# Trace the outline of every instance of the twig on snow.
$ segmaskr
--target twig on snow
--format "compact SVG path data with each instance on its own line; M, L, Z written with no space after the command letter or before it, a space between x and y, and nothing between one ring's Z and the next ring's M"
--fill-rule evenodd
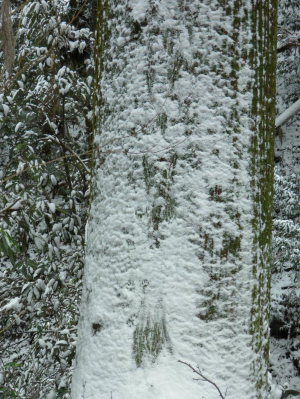
M195 379L198 380L210 383L211 384L218 390L219 394L222 399L225 399L226 395L224 396L219 388L216 383L215 383L205 376L203 374L198 365L196 370L193 366L186 362L179 360L178 361L178 362L183 364L187 366L195 373L201 377L201 379Z

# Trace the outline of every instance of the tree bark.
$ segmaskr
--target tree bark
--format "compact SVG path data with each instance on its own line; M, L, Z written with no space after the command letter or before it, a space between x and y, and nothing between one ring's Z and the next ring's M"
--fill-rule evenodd
M92 201L89 222L84 286L77 352L77 363L73 379L72 398L112 399L180 399L219 398L215 385L229 399L266 399L267 386L273 175L275 116L276 22L276 1L183 1L101 0L98 6L97 75ZM193 380L193 374L177 360L199 367L213 384Z
M15 41L12 24L11 11L11 5L10 0L2 0L1 9L1 23L2 45L2 49L4 53L4 65L7 71L11 74L13 66L15 53Z

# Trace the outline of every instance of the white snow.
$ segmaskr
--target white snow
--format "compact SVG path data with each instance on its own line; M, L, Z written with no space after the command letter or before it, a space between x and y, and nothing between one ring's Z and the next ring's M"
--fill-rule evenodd
M45 346L46 348L46 342L42 339L38 339L38 342L40 346L44 348Z
M50 211L54 214L56 211L56 205L53 203L49 203L47 204Z
M72 52L78 47L79 43L78 39L77 41L69 41L69 43L70 51Z
M19 129L23 126L23 123L22 122L18 122L15 128L15 133L17 133Z
M53 390L51 390L47 396L47 399L56 399L57 396L55 391Z
M8 303L4 306L3 306L1 310L17 310L15 311L19 312L22 306L21 299L22 298L17 297L15 298L14 298Z
M5 104L2 104L3 109L5 117L6 116L7 116L10 110L9 106Z
M11 206L9 205L11 204L7 204L7 208L8 207L12 210L17 210L21 208L22 208L22 203L21 201L17 201L16 203Z
M34 240L36 247L40 250L42 250L44 245L44 241L39 237L35 237Z
M62 223L54 223L53 228L52 226L52 231L58 231L62 229Z
M46 290L46 286L43 280L42 279L38 279L36 282L36 285L39 290L44 291Z
M58 185L57 184L57 180L55 176L53 175L50 176L53 187L54 186Z
M55 300L54 307L54 311L56 311L58 309L59 305L60 304L58 300L56 302Z
M282 397L282 389L278 388L280 387L275 387L273 391L271 391L271 399L281 399Z
M37 2L35 6L35 11L38 15L40 8L40 3Z

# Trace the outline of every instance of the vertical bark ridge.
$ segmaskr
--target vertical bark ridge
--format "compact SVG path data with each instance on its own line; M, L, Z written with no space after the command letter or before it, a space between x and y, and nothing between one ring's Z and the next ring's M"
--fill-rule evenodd
M253 225L254 237L254 260L253 273L254 277L252 325L253 341L257 357L254 366L254 372L257 377L257 389L259 398L264 398L267 387L267 378L269 355L270 283L271 285L270 273L271 269L272 239L273 192L274 174L275 99L276 87L277 12L277 1L253 1L252 22L253 29L257 29L258 35L253 37L253 48L251 56L252 66L255 73L255 81L253 88L252 112L255 121L252 151L253 157L253 171L254 213Z

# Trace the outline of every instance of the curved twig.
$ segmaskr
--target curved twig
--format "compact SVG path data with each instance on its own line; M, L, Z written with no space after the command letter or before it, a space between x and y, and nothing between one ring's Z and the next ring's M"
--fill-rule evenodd
M216 383L215 383L205 376L204 376L199 367L198 366L198 370L197 370L191 365L186 362L179 360L178 361L178 362L186 365L195 373L201 377L203 382L204 381L207 382L213 385L218 391L221 398L224 399L226 395L224 396L219 388Z

